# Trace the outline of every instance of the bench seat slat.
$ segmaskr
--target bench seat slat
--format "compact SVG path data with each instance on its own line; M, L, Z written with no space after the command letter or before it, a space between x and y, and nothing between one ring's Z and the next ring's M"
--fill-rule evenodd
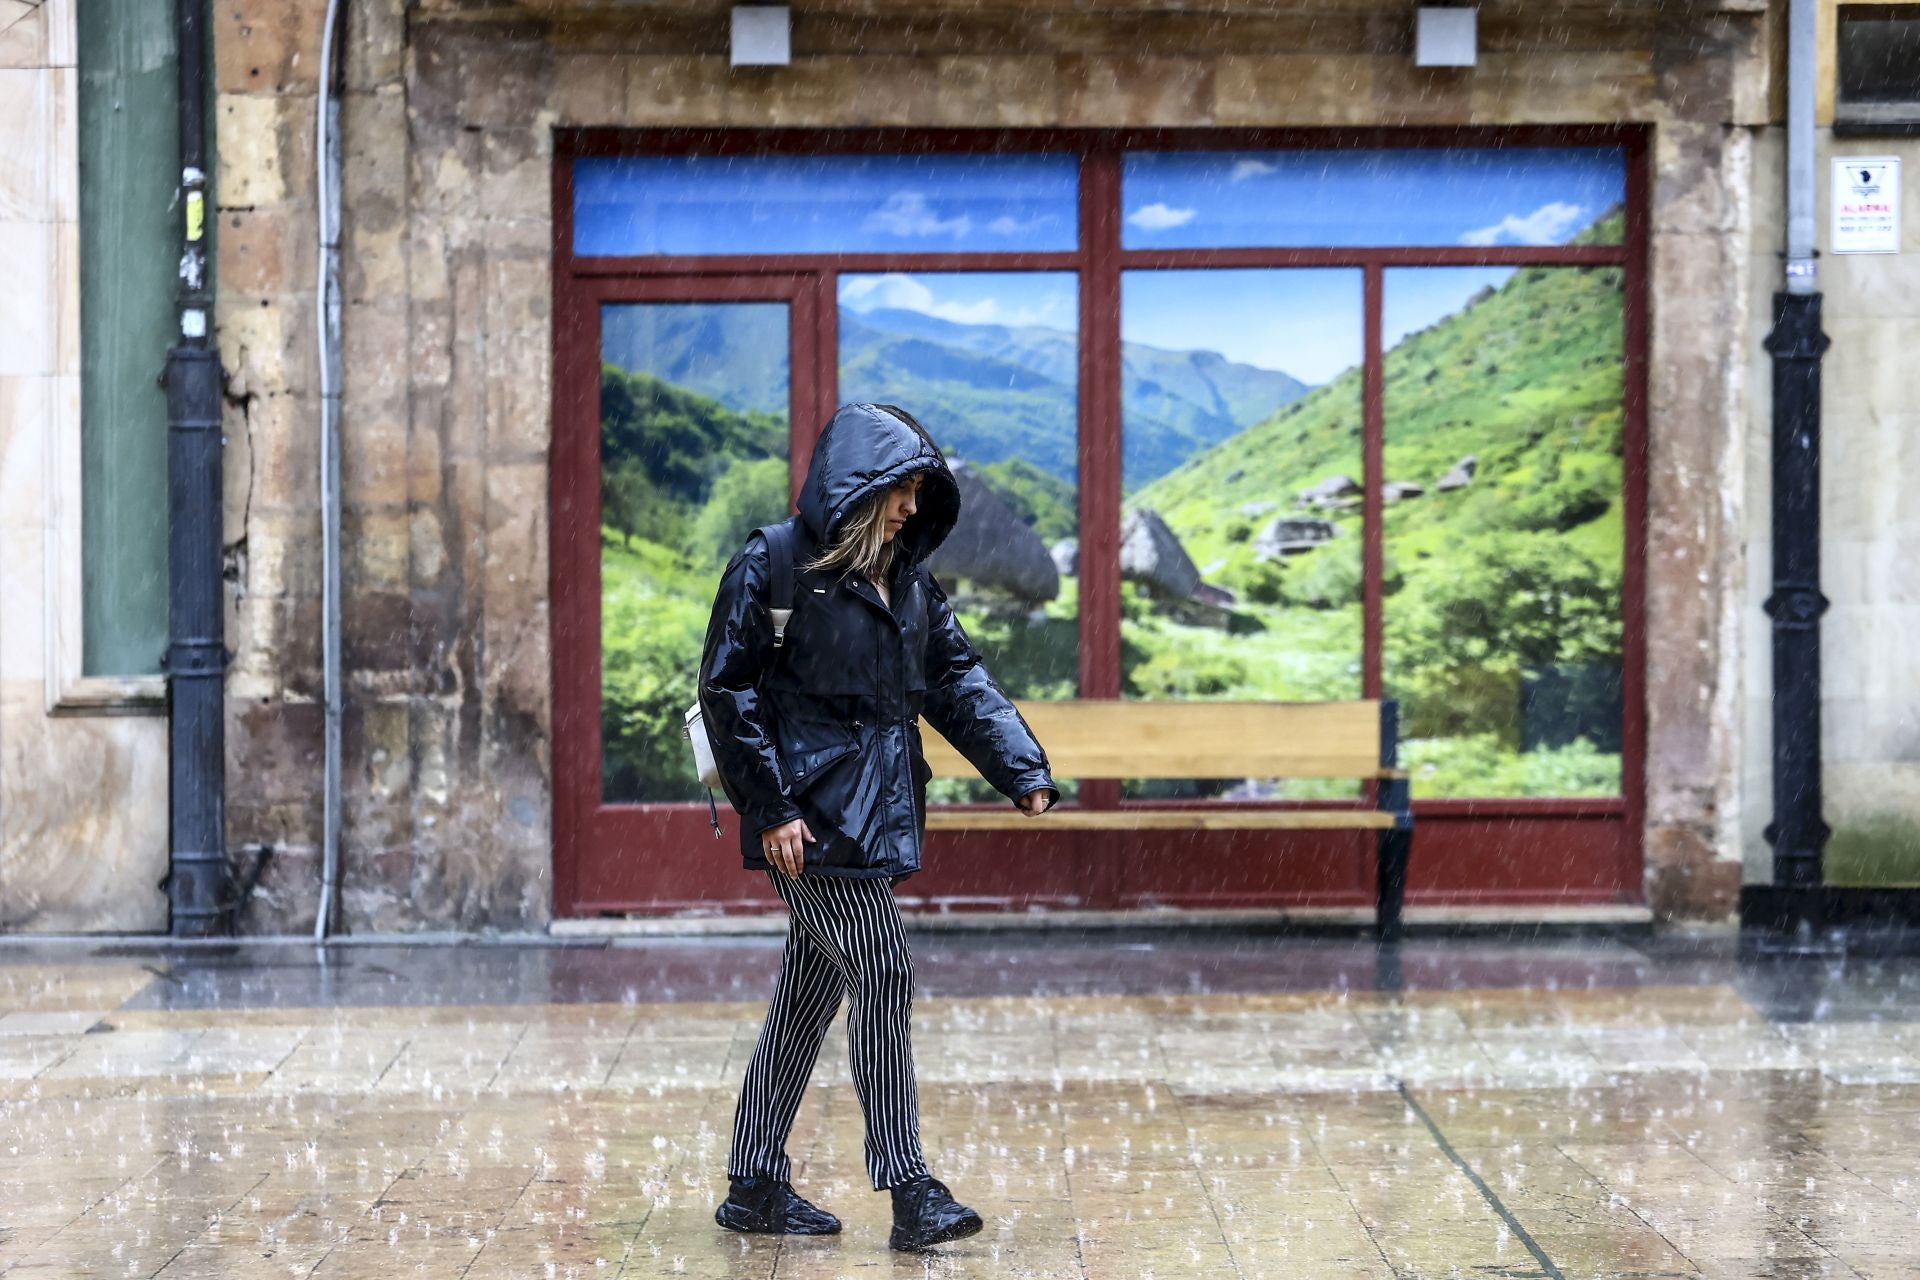
M1020 701L1018 706L1047 751L1057 778L1364 778L1386 776L1380 764L1380 703L1372 701L1312 703L1232 702L1162 702L1122 699L1080 699L1055 701ZM974 777L976 772L938 733L923 725L921 735L926 759L935 777Z
M1332 829L1386 829L1394 826L1394 815L1372 810L1243 810L1221 809L1151 810L1136 809L1104 810L1059 809L1035 819L1013 810L928 809L927 830L1018 830L1039 832L1053 829L1125 831L1142 830L1199 831L1264 829L1283 830Z

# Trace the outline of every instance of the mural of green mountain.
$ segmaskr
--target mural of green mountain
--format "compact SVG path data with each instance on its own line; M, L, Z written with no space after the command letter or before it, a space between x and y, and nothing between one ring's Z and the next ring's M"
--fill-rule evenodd
M716 400L646 373L632 373L610 364L603 366L601 387L602 453L606 460L631 459L644 462L654 483L672 498L688 502L703 502L713 482L735 458L787 457L789 443L785 407L776 412L735 411Z
M786 508L789 431L784 414L737 413L708 398L652 377L605 365L601 384L602 525L631 545L636 538L672 546L702 562L723 563L750 530L775 518Z
M1618 795L1623 542L1623 285L1618 268L1527 267L1396 345L1384 358L1386 480L1406 485L1385 508L1385 666L1389 693L1400 698L1418 795ZM1162 538L1149 557L1185 552L1207 583L1232 590L1164 600L1123 557L1122 671L1129 696L1301 700L1359 695L1361 523L1356 491L1302 507L1301 492L1338 477L1361 478L1361 371L1300 394L1299 383L1207 354L1127 346L1126 475L1135 482L1128 503L1157 510L1181 546ZM716 572L750 529L786 510L788 429L766 351L785 348L779 309L672 306L646 323L611 322L603 383L602 667L605 794L610 801L695 797L677 734ZM957 324L911 312L842 313L845 394L906 403L1046 542L1073 535L1077 522L1073 405L1077 372L1072 335L1053 330ZM977 589L955 603L1005 682L1021 696L1071 696L1073 671L1056 669L1060 637L1072 655L1078 584L1069 576L1040 620ZM1388 295L1417 269L1389 271ZM1309 781L1282 794L1317 794ZM1274 523L1306 519L1305 533Z
M752 529L777 519L788 509L787 425L782 414L734 411L716 399L607 363L602 370L601 688L602 794L611 803L696 799L701 794L687 766L680 719L691 699L700 643L718 574ZM1025 609L987 613L973 600L954 598L970 634L994 659L995 674L1020 695L1070 696L1077 667L1077 592L1068 583L1037 624ZM1075 522L1074 490L1059 478L1022 459L1010 459L978 470L1019 516L1049 538L1069 535ZM978 785L948 780L939 794L943 799L981 798Z
M602 528L601 607L603 795L614 801L693 799L699 792L686 768L680 717L693 697L694 668L718 572L751 530L779 518L788 506L788 430L785 413L737 412L719 401L642 373L606 364L601 379Z
M1170 400L1194 406L1193 434L1216 443L1234 432L1221 433L1227 425L1257 422L1276 409L1309 393L1311 386L1285 373L1235 362L1209 350L1172 351L1136 343L1122 343L1124 413L1131 431L1134 412L1167 415L1160 403Z
M1617 791L1623 530L1622 277L1618 268L1529 267L1424 331L1411 334L1384 356L1385 480L1423 486L1385 510L1385 665L1389 691L1402 698L1407 729L1434 768L1426 794L1602 794ZM1237 591L1237 608L1265 633L1242 639L1256 650L1272 644L1276 663L1297 659L1298 644L1325 642L1333 617L1358 612L1361 523L1358 503L1300 509L1301 492L1337 477L1361 478L1361 372L1356 368L1130 495L1132 503L1159 511L1210 581ZM1132 692L1157 696L1352 696L1351 674L1329 666L1326 688L1267 689L1255 658L1237 652L1237 677L1205 657L1202 639L1169 619L1139 616L1129 626ZM1262 535L1276 517L1326 520L1334 532L1312 551L1280 556ZM1436 482L1471 456L1470 479L1443 492ZM1586 233L1602 237L1615 216Z
M623 369L655 375L680 388L697 393L735 411L786 415L789 389L788 312L782 303L672 303L607 304L601 308L602 361Z
M873 329L841 313L840 398L846 401L866 400L901 404L927 425L946 452L980 465L1020 457L1069 482L1077 473L1075 384L1054 381L1008 360L916 336Z
M1020 457L1071 483L1077 472L1076 415L1078 372L1076 339L1071 332L1043 327L959 323L904 309L880 309L865 313L841 311L841 398L900 402L934 427L954 454L984 465ZM607 364L644 371L737 412L781 414L788 404L787 313L781 304L610 304L602 309L602 351ZM1309 389L1287 374L1234 362L1209 351L1176 352L1130 343L1123 345L1126 481L1130 486L1152 480L1201 448L1223 440Z
M1071 331L1042 326L1010 326L987 323L963 323L904 308L878 308L860 313L843 307L841 314L843 357L886 336L914 338L1017 366L1052 383L1071 388L1078 383L1077 339ZM849 340L847 328L850 321L855 335Z
M1121 344L1124 372L1123 399L1133 383L1148 386L1219 420L1248 424L1308 392L1310 386L1285 373L1236 362L1212 351L1175 351L1132 342ZM1046 327L958 323L911 310L881 308L859 315L858 322L865 327L912 336L1004 360L1063 385L1077 385L1077 340L1071 332Z
M1620 271L1535 267L1517 272L1505 285L1397 345L1384 356L1386 480L1430 486L1463 456L1477 456L1476 481L1464 490L1392 505L1387 531L1393 540L1424 531L1552 525L1588 526L1580 542L1595 550L1618 541L1601 520L1619 520L1621 400ZM1224 562L1214 578L1242 586L1256 559L1243 507L1290 513L1301 490L1338 475L1361 477L1361 370L1356 368L1131 494L1131 503L1156 509L1176 531L1197 563ZM1359 535L1358 507L1329 515ZM1544 467L1556 476L1547 488L1538 486Z
M1049 543L1075 535L1078 521L1077 494L1073 487L1053 474L1025 460L1017 458L980 467L980 472L992 489L1007 501L1020 518Z
M860 314L842 310L840 321L842 399L887 399L908 406L943 435L942 445L979 464L1021 457L1070 482L1076 473L1077 342L1073 333L1045 327L958 323L911 310L882 308ZM1125 342L1123 349L1124 468L1128 485L1143 483L1169 470L1197 450L1224 440L1278 407L1301 397L1309 387L1287 374L1235 362L1211 351L1174 351Z

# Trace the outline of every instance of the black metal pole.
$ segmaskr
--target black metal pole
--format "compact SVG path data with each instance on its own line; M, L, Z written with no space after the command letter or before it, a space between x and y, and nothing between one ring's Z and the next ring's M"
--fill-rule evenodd
M228 925L230 877L225 853L222 571L222 374L217 351L209 342L211 306L207 275L206 42L205 0L176 0L181 231L178 341L169 349L164 377L168 408L169 626L170 867L167 882L173 936L203 936L223 932Z
M1821 928L1822 854L1830 832L1822 815L1821 685L1819 620L1828 603L1820 589L1820 493L1821 361L1829 341L1820 328L1821 294L1782 292L1774 296L1775 323L1765 345L1773 360L1772 453L1772 592L1764 607L1772 620L1773 812L1765 836L1773 846L1773 892L1760 895L1748 922L1782 930Z

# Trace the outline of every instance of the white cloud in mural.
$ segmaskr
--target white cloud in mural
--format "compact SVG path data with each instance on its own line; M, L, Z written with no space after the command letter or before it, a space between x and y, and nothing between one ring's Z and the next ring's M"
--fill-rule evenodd
M1497 224L1469 231L1460 236L1459 243L1463 245L1485 247L1504 243L1535 246L1561 244L1578 225L1585 210L1583 206L1562 202L1551 202L1524 216L1508 215Z
M1045 323L1060 307L1060 299L1047 299L1042 305L1007 308L997 299L989 297L966 302L950 299L941 301L927 285L909 275L898 273L880 275L844 277L839 292L839 303L857 312L885 309L910 310L961 324L998 324L1018 326Z
M919 191L899 191L890 195L881 206L863 219L863 229L909 238L966 236L972 228L971 219L964 214L942 219Z
M1162 230L1183 226L1194 218L1196 210L1192 208L1173 208L1162 202L1156 202L1138 209L1127 216L1126 221L1134 226L1147 231Z
M926 310L928 314L960 324L985 324L1002 322L1001 309L996 300L988 298L966 303L951 301L936 303Z
M1276 172L1276 165L1263 161L1244 157L1235 163L1230 174L1230 181L1237 183Z
M905 274L891 273L880 275L843 277L839 293L839 302L857 311L880 309L903 309L930 313L935 301L932 291L922 283Z
M1025 220L1016 218L1011 215L1001 215L986 225L988 231L997 235L1008 236L1024 234L1056 221L1052 215L1041 215Z

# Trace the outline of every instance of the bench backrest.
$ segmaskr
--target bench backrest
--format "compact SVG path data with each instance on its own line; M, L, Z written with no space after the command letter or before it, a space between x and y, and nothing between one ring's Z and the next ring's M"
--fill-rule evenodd
M1393 704L1373 701L1307 703L1083 700L1023 701L1017 704L1047 752L1055 775L1061 778L1359 778L1384 776L1383 737L1396 738ZM927 760L936 777L974 777L977 772L938 733L922 723L922 739Z

